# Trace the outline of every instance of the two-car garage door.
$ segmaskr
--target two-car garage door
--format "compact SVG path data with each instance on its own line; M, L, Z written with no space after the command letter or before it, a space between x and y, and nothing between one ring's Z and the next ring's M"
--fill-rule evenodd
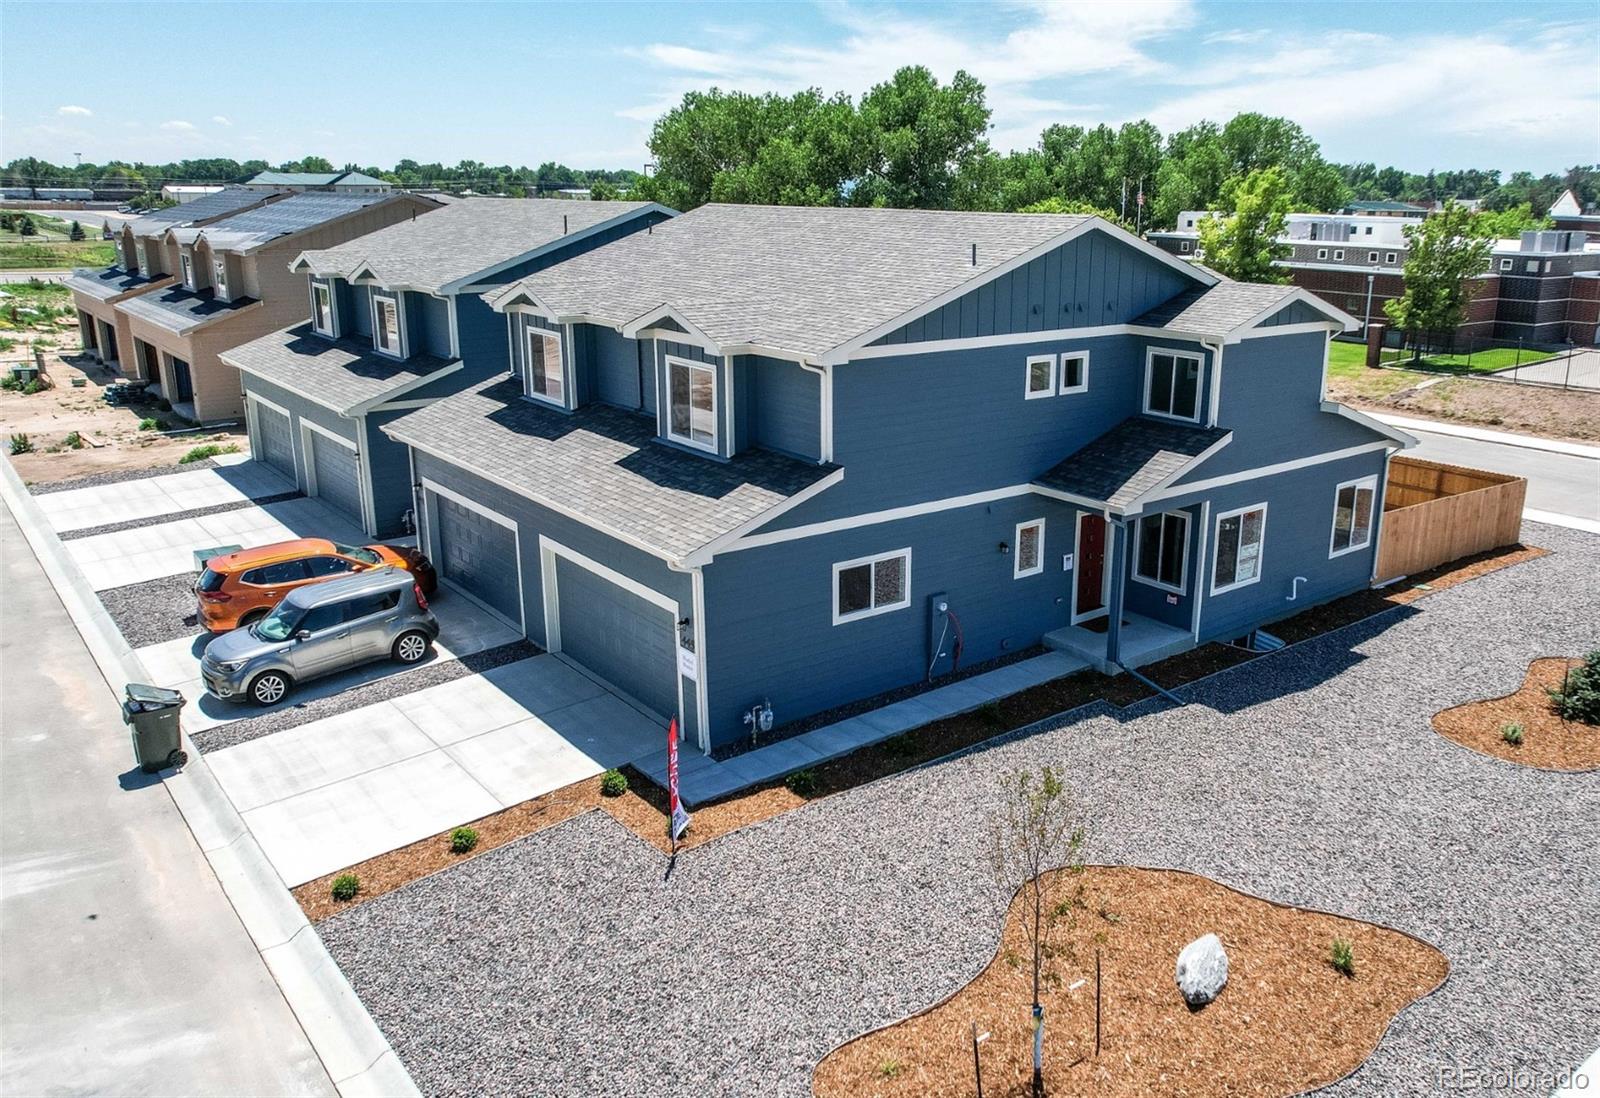
M287 414L259 401L251 401L257 436L251 444L263 461L292 480L297 480L290 418Z

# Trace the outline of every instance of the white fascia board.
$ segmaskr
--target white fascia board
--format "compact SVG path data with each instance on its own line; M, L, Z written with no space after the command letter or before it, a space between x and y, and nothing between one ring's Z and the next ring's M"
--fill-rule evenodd
M722 353L719 344L669 303L663 303L623 323L621 334L629 338L658 338L671 341L676 336L680 342L696 343L715 353ZM685 332L663 331L659 336L641 336L642 332L652 330L655 324L662 319L670 319L681 326Z
M1233 440L1233 432L1229 431L1216 442L1209 446L1179 469L1165 477L1140 494L1126 506L1121 509L1123 514L1132 514L1142 510L1145 501L1149 498L1161 493L1175 481L1190 471L1198 468Z
M813 484L688 554L679 563L679 567L692 569L710 563L717 553L732 546L760 527L841 482L846 474L842 467L834 470Z
M1393 446L1393 442L1383 441L1322 453L1190 483L1171 486L1158 492L1153 492L1141 497L1141 505L1182 497L1238 483L1262 478L1381 450L1390 450Z
M1321 410L1355 422L1395 441L1401 449L1409 449L1418 445L1419 441L1415 436L1338 402L1324 399L1320 403Z
M503 313L516 311L531 312L555 321L559 316L559 312L541 300L522 283L517 282L492 293L482 295L484 300L492 309Z
M1235 344L1243 341L1278 336L1285 336L1311 333L1316 332L1339 333L1346 330L1338 322L1331 321L1309 322L1298 324L1236 330L1223 340L1227 344Z
M1267 307L1229 333L1228 342L1235 342L1239 333L1253 328L1265 319L1297 302L1305 304L1343 326L1343 331L1352 331L1362 327L1360 321L1303 288L1298 287L1286 297Z
M995 335L865 347L852 353L849 360L856 361L948 351L958 351L1038 343L1048 343L1083 340L1131 333L1130 326L1123 324L999 334Z
M490 277L511 267L538 257L564 245L577 242L624 223L657 212L676 217L676 211L653 202L643 207L618 214L606 220L556 238L503 261L474 271L444 284L434 291L441 294L449 294L463 291L472 281Z
M1207 287L1217 284L1218 279L1096 216L1090 216L1081 224L1041 243L1011 259L920 304L817 356L818 363L832 365L847 361L858 349L920 317L928 314L978 288L1091 231L1100 231L1194 280Z
M365 414L377 405L388 402L429 383L460 371L465 364L458 358L439 369L425 375L411 379L383 393L348 407L342 411L343 415L353 417Z

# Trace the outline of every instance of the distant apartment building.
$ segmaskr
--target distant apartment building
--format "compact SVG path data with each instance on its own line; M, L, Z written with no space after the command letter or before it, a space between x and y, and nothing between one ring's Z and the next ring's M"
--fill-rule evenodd
M1560 230L1580 231L1585 233L1589 241L1600 240L1600 209L1591 208L1586 210L1572 189L1567 189L1550 208L1549 215L1553 222L1553 228Z
M225 188L221 185L166 184L161 189L161 198L181 204L192 202L208 195L218 193Z

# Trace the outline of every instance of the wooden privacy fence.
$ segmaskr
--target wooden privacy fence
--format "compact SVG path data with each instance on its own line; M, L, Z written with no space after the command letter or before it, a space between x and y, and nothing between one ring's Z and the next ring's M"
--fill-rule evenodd
M1380 531L1377 575L1380 581L1417 573L1458 558L1518 543L1527 483L1525 478L1406 457L1392 458Z

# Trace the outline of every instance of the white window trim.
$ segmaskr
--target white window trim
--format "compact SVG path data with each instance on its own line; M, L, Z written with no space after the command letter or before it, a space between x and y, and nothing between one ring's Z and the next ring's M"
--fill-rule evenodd
M1369 548L1372 543L1376 517L1381 508L1381 502L1378 495L1376 474L1342 482L1335 487L1333 513L1330 526L1329 558L1332 559ZM1337 533L1338 499L1340 493L1346 488L1355 488L1358 492L1363 487L1371 489L1373 513L1369 514L1365 541L1358 543L1353 542L1343 549L1334 549L1334 542ZM1351 533L1353 539L1355 532L1353 513Z
M336 296L330 283L312 280L309 285L312 302L312 322L314 331L329 338L337 338L338 324L336 309ZM317 300L319 290L326 292L328 301L327 312L329 328L322 328L317 321L318 313Z
M1131 548L1132 568L1131 576L1134 581L1148 586L1179 595L1187 595L1191 516L1186 511L1177 510L1144 515L1135 521L1134 542ZM1170 516L1181 519L1185 525L1180 560L1180 583L1174 586L1152 577L1145 577L1139 573L1139 539L1142 535L1142 523L1148 519L1164 519Z
M1344 249L1336 249L1333 255L1333 259L1337 261L1342 261L1345 257L1345 253Z
M1055 395L1058 375L1057 356L1049 354L1027 356L1024 384L1024 396L1027 400L1047 398ZM1049 368L1048 384L1044 389L1036 391L1032 390L1033 369L1036 364L1047 364Z
M1220 546L1220 526L1226 520L1259 510L1262 516L1259 544L1257 553L1255 574L1250 578L1218 586L1216 582L1215 560L1209 562L1211 576L1210 595L1214 596L1249 586L1259 582L1264 572L1265 536L1267 525L1268 503L1264 501L1216 514L1212 527L1213 557ZM1235 577L1239 573L1236 562Z
M1044 571L1045 551L1045 533L1046 521L1043 517L1018 523L1015 529L1012 554L1014 567L1013 574L1014 580L1040 574ZM1038 546L1036 563L1032 568L1023 569L1020 550L1023 531L1032 527L1038 527Z
M910 604L912 551L910 546L902 549L835 563L832 567L832 621L835 626L907 608ZM839 575L844 570L895 558L904 558L902 599L896 603L876 606L842 616L839 609Z
M142 240L135 243L135 252L138 269L141 274L147 277L151 277L152 273L149 268L147 247Z
M1062 352L1059 357L1057 370L1058 396L1086 392L1088 388L1090 353L1085 351ZM1077 386L1067 386L1067 378L1066 361L1075 358L1082 359L1081 381Z
M1388 252L1386 255L1386 262L1392 264L1397 261L1397 253L1393 252Z
M191 291L197 289L194 274L194 267L193 256L189 251L180 252L180 267L183 285Z
M381 293L373 291L368 294L371 314L372 334L372 343L375 353L404 361L407 357L406 317L403 302L403 295L396 293ZM394 350L384 349L379 342L379 333L382 328L382 322L380 312L380 303L386 301L391 303L395 306L396 325L399 348Z
M568 409L567 397L569 390L566 347L562 332L537 326L528 322L524 328L522 375L524 395L533 400L556 408ZM560 349L561 361L561 398L557 399L533 389L531 372L532 346L534 338L544 339L549 338L556 340Z
M1319 248L1316 253L1316 258L1319 260L1326 260L1328 257L1328 249L1324 248Z
M212 254L211 275L214 297L222 301L227 302L232 300L225 255Z
M1147 347L1145 363L1142 406L1144 414L1185 423L1199 423L1205 407L1205 363L1203 354L1161 347ZM1194 416L1185 416L1153 410L1150 403L1153 366L1153 359L1157 354L1170 356L1176 359L1186 359L1194 361L1198 367ZM1176 371L1174 371L1174 393L1176 384Z
M1368 251L1368 263L1377 263L1379 258L1379 253L1376 251Z
M1501 258L1499 266L1501 271L1511 271L1513 264L1513 260L1510 258Z
M668 354L664 358L665 395L663 403L665 407L664 423L666 436L672 442L714 454L719 453L722 430L720 421L721 401L717 376L718 370L717 364L711 364ZM713 438L709 444L692 438L692 421L691 434L687 436L677 434L673 429L671 372L675 364L694 370L702 370L710 374L713 382L712 395L711 421L713 426ZM835 606L837 603L837 588L835 594Z

